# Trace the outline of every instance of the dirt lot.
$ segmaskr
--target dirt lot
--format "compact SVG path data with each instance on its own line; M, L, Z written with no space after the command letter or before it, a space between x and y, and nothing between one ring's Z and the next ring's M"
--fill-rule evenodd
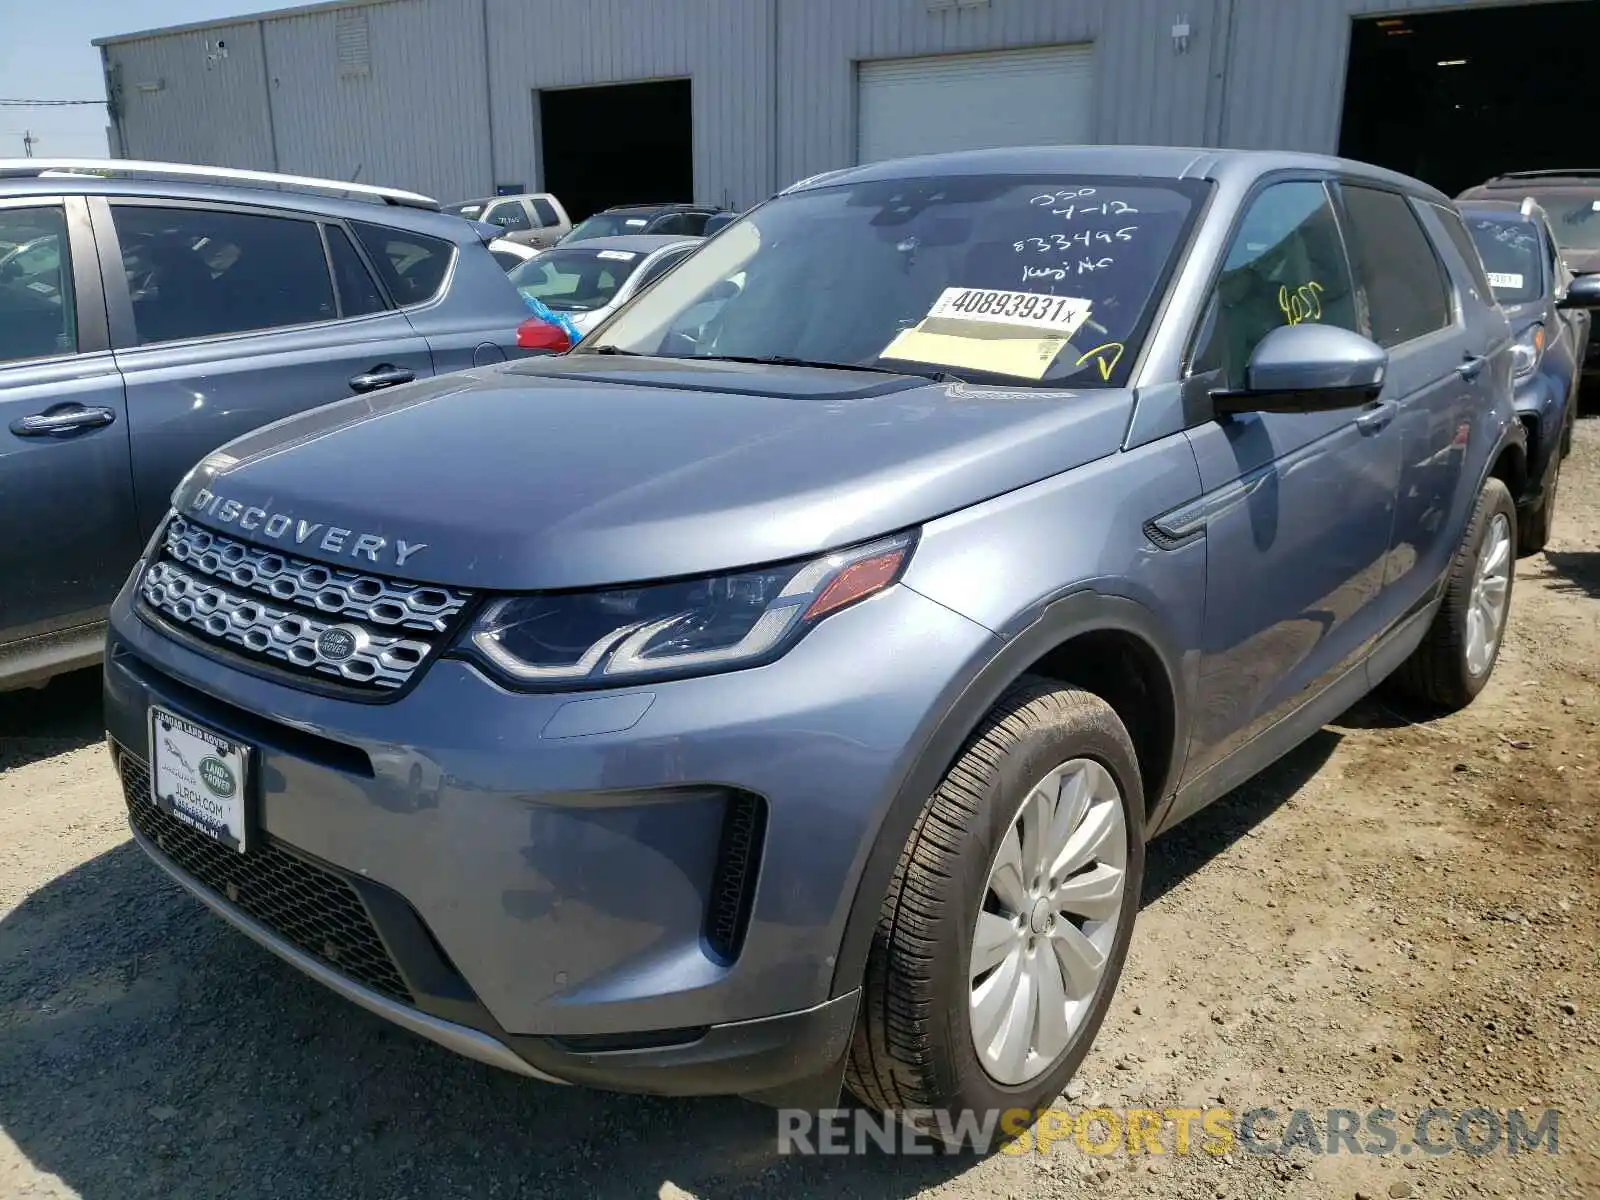
M1370 699L1271 771L1156 845L1130 968L1100 1042L1067 1095L1074 1105L1212 1106L1394 1109L1402 1138L1421 1108L1559 1107L1559 1153L1356 1156L1174 1153L1090 1157L1068 1140L1041 1154L972 1159L778 1157L773 1114L738 1101L666 1102L539 1086L452 1057L334 998L221 925L160 875L130 844L99 727L94 677L61 679L46 692L0 698L0 1196L173 1197L721 1196L726 1195L1304 1197L1600 1197L1600 687L1600 421L1587 420L1563 478L1562 514L1551 551L1521 563L1510 640L1491 688L1468 713L1423 724Z

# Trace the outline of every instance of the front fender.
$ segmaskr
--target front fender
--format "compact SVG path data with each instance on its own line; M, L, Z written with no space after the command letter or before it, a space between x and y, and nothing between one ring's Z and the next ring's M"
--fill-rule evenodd
M1175 706L1166 793L1179 776L1189 731L1188 690L1183 684L1182 653L1153 612L1132 600L1087 589L1071 593L1045 606L1031 623L1001 644L992 658L977 669L920 744L909 755L910 766L886 811L861 870L839 949L830 997L842 996L860 986L873 934L897 863L926 802L963 749L975 729L1010 684L1051 651L1080 635L1109 632L1125 633L1144 641L1163 665ZM1160 811L1171 801L1164 793L1146 816L1146 830L1156 828Z

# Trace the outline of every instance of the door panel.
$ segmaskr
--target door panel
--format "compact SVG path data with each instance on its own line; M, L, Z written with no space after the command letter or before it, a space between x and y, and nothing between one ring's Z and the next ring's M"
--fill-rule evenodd
M1254 414L1190 430L1208 500L1204 529L1208 548L1206 610L1195 733L1186 773L1192 777L1265 729L1355 662L1382 628L1378 605L1399 474L1399 444L1387 428L1362 430L1357 411L1320 414Z
M1185 774L1192 779L1274 724L1356 664L1381 628L1380 597L1400 470L1399 443L1392 430L1393 404L1382 396L1373 406L1320 413L1253 413L1199 423L1188 432L1201 473L1202 499L1157 523L1175 537L1204 534L1207 547L1207 588L1196 719ZM1192 411L1206 411L1209 390L1245 387L1250 356L1268 331L1309 320L1359 331L1360 309L1331 195L1322 180L1302 179L1270 184L1250 200L1232 238L1191 361Z
M140 544L133 508L124 387L106 343L105 313L92 237L82 200L53 201L31 198L0 203L0 238L19 251L0 277L0 643L99 621L138 554Z
M392 310L343 320L316 222L222 206L159 204L100 206L92 210L103 256L126 268L108 280L113 345L126 390L134 494L140 537L148 537L166 510L171 492L184 473L206 454L247 431L312 407L434 373L429 347L402 312ZM282 328L258 327L278 315L303 321L320 313L333 318ZM227 332L229 323L251 325L247 331ZM199 329L208 336L182 336Z

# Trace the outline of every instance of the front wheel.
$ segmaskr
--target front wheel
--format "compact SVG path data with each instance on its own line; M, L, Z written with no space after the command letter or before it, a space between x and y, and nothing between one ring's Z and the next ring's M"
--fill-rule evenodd
M1446 578L1444 599L1423 641L1393 676L1395 686L1410 697L1442 711L1455 711L1468 705L1487 684L1498 657L1509 617L1516 558L1517 514L1509 490L1500 479L1486 480Z
M1024 677L998 701L925 807L900 858L875 931L845 1080L860 1102L883 1111L1040 1110L1056 1098L1086 1054L1108 1007L1123 965L1137 908L1144 863L1143 803L1138 763L1128 733L1110 706L1093 694L1038 677Z

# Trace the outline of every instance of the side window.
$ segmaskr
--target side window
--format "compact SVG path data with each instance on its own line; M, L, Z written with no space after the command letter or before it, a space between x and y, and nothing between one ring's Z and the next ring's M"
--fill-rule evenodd
M681 250L673 251L663 255L645 269L641 274L635 291L642 290L685 258L689 252L688 248Z
M61 205L0 209L0 363L73 354L77 349L75 310L65 216Z
M392 298L401 305L412 305L432 299L442 288L454 255L454 244L445 240L357 221L352 228L375 265Z
M1342 185L1342 195L1349 218L1352 259L1370 321L1373 340L1388 349L1449 326L1453 320L1448 279L1409 201L1402 195L1366 187Z
M360 316L384 310L387 305L377 284L346 232L340 226L328 225L325 229L343 316L347 317Z
M650 226L649 232L653 234L666 235L687 235L690 231L690 223L688 215L683 213L673 213L660 218Z
M532 197L530 201L536 217L542 227L547 228L560 225L561 220L553 205L547 200L541 197Z
M523 231L533 228L519 199L501 202L492 207L485 218L488 222L512 231Z
M306 324L336 317L333 286L315 222L210 209L113 205L113 220L121 246L139 344L146 344Z
M1481 254L1457 211L1433 204L1433 210L1466 263L1479 296L1487 303L1495 303L1495 298L1485 268Z
M1540 227L1543 233L1545 244L1546 263L1553 293L1564 294L1571 282L1566 268L1560 257L1559 250L1552 231L1546 222L1540 221Z
M711 214L703 212L685 214L685 233L691 236L699 236L703 235L706 223Z
M1251 201L1228 249L1191 364L1192 374L1219 372L1217 387L1243 388L1249 356L1264 337L1275 328L1310 321L1358 330L1353 290L1338 223L1325 187L1318 181L1294 181L1270 186Z
M490 252L498 265L508 272L521 264L524 260L518 255L502 250L494 250Z

